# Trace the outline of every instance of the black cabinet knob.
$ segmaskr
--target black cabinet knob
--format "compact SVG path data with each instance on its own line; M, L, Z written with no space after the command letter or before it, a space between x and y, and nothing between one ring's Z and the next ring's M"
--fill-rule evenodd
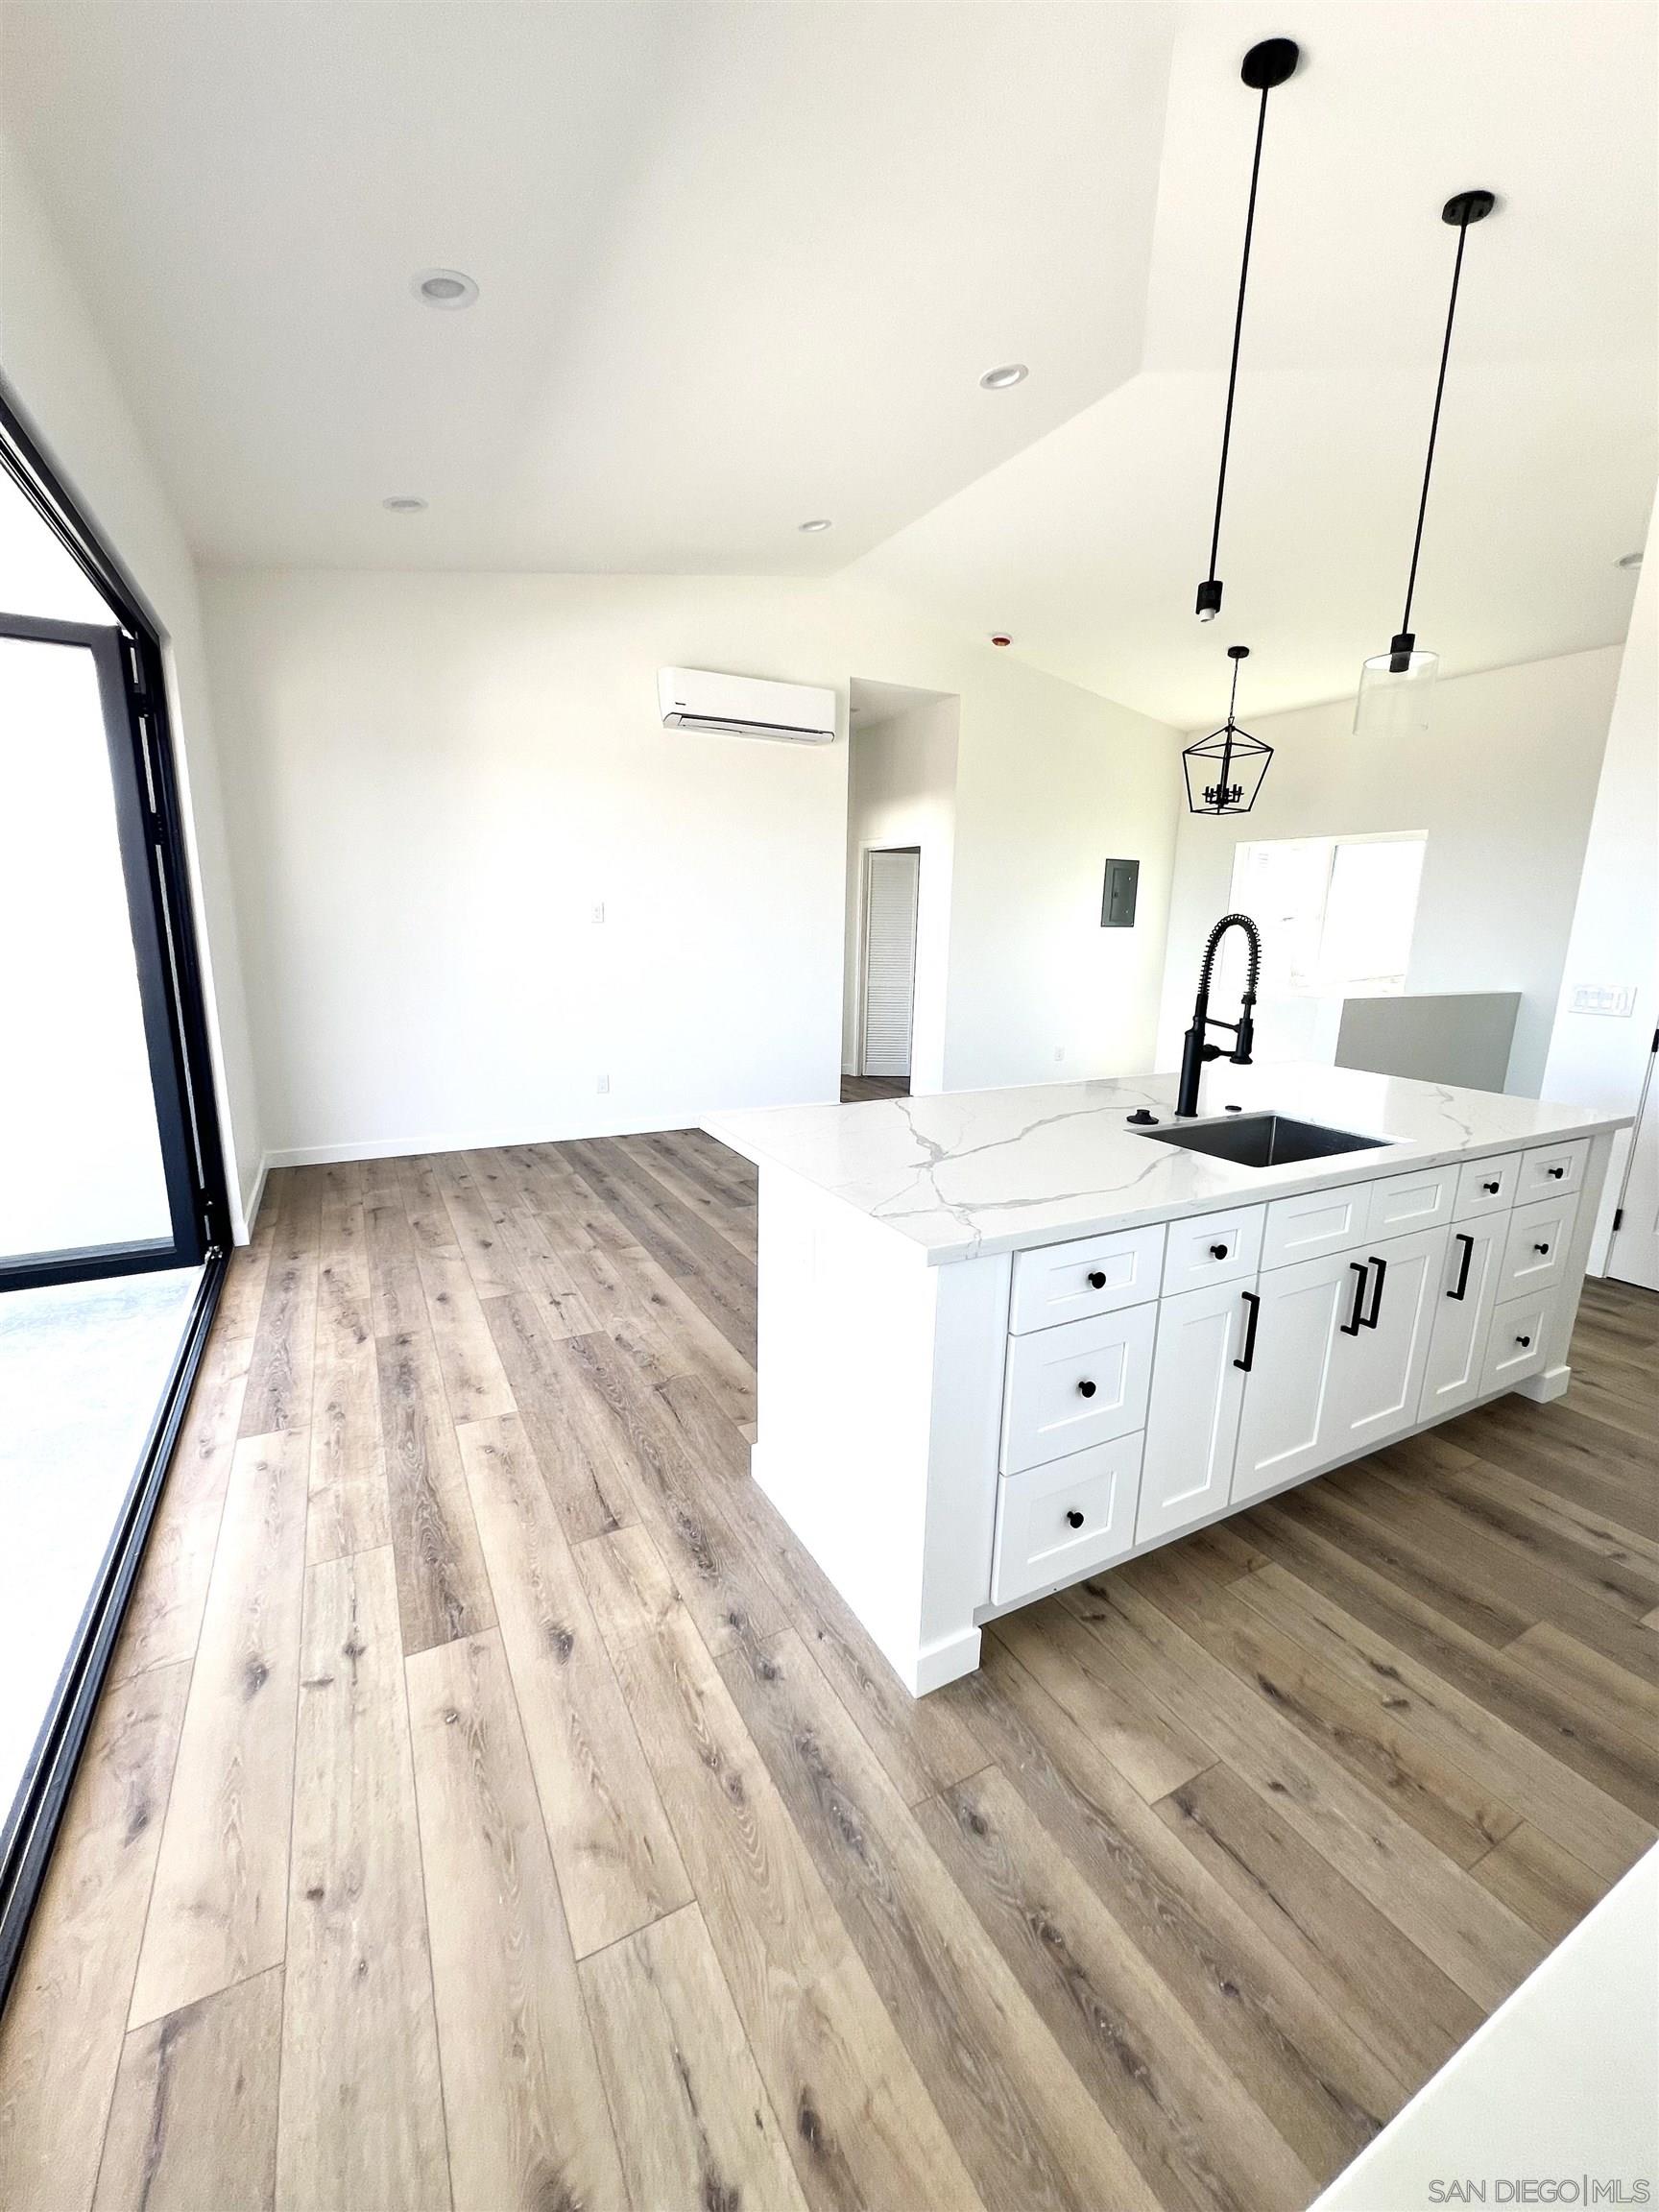
M1105 1288L1107 1278L1103 1271L1096 1269L1089 1272L1087 1279L1089 1286L1096 1291Z
M1080 1381L1077 1385L1078 1394L1086 1399L1090 1399L1095 1394L1097 1386L1094 1381L1086 1378Z
M1065 1517L1069 1526L1075 1529L1081 1527L1084 1522L1084 1516L1082 1512L1074 1508L1068 1510Z
M1529 1348L1532 1339L1529 1334L1518 1334L1514 1341L1522 1348Z
M1558 1180L1564 1178L1566 1171L1565 1166L1554 1166L1548 1168L1547 1172L1550 1178Z
M1548 1256L1551 1248L1549 1242L1535 1242L1533 1249L1539 1256Z
M1501 1189L1501 1183L1497 1180L1488 1180L1482 1184L1481 1188L1485 1193L1494 1195L1498 1194Z
M1216 1243L1210 1246L1210 1254L1213 1259L1223 1260L1228 1256L1229 1248L1225 1243Z

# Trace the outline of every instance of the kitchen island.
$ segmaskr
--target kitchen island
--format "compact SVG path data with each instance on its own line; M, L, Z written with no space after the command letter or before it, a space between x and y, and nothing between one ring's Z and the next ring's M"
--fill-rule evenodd
M705 1127L759 1166L758 1407L751 1470L915 1695L974 1669L982 1623L1505 1391L1549 1400L1568 1386L1567 1353L1618 1115L1319 1066L1222 1067L1207 1072L1200 1118L1177 1121L1173 1075L715 1115ZM1362 1146L1259 1166L1185 1143L1249 1146L1229 1115L1270 1112L1350 1135Z

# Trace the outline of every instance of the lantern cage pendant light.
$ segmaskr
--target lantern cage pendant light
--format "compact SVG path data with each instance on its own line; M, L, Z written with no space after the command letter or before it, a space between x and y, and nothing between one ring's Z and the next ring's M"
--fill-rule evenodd
M1243 320L1268 96L1270 91L1288 80L1297 68L1301 52L1295 40L1280 37L1259 42L1247 51L1240 67L1240 82L1261 95L1251 173L1223 424L1217 484L1208 572L1198 589L1194 610L1200 622L1213 621L1220 611L1223 588L1216 569Z
M1496 199L1490 190L1476 188L1456 194L1445 203L1440 219L1457 229L1458 236L1402 621L1386 651L1364 661L1356 704L1354 731L1357 735L1382 737L1428 730L1429 705L1438 669L1438 655L1418 649L1411 626L1411 614L1468 229L1491 214Z
M1220 729L1184 750L1183 762L1190 812L1219 815L1249 812L1260 789L1272 756L1273 749L1239 727L1234 719L1240 662L1249 656L1249 647L1234 644L1227 651L1234 666L1227 720Z

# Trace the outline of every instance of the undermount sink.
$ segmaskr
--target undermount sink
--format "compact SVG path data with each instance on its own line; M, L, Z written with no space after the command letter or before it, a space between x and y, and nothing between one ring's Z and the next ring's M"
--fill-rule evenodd
M1391 1142L1269 1113L1255 1113L1176 1127L1141 1129L1136 1133L1157 1141L1255 1167L1267 1167L1383 1146Z

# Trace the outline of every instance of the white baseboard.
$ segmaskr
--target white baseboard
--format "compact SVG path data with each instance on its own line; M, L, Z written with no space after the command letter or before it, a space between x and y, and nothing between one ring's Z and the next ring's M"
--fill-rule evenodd
M918 1651L906 1685L917 1697L925 1695L974 1671L980 1662L981 1639L979 1628L974 1627L942 1640Z
M524 1145L600 1141L605 1138L654 1133L700 1125L695 1119L667 1119L658 1116L639 1118L623 1118L600 1127L574 1126L558 1128L513 1126L504 1129L428 1132L392 1138L349 1139L316 1144L275 1147L266 1156L267 1166L283 1167L412 1157Z
M1564 1395L1569 1387L1572 1371L1570 1365L1562 1364L1547 1370L1515 1385L1515 1394L1523 1396L1533 1402L1543 1404L1551 1402Z
M242 1193L242 1234L234 1240L244 1244L251 1239L274 1159L274 1155L264 1154L261 1158L250 1191Z

